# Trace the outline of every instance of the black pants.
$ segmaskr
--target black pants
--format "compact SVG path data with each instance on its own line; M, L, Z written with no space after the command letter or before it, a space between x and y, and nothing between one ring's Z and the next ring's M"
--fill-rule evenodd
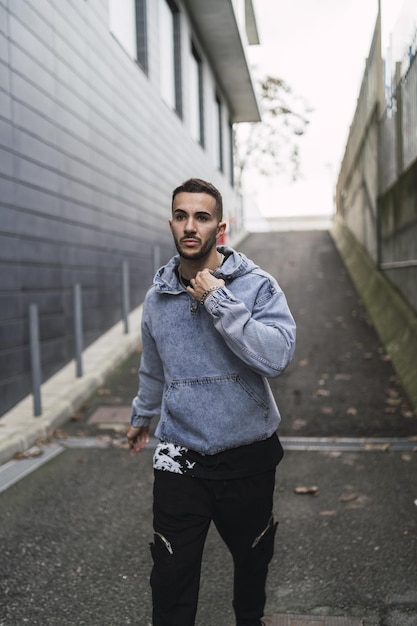
M154 564L151 575L154 626L194 626L197 608L202 555L209 526L212 520L231 553L234 564L234 592L233 603L237 626L260 626L266 600L265 587L269 563L273 554L276 526L272 512L275 481L275 470L249 477L225 481L198 479L156 469L154 487L154 542L151 549Z

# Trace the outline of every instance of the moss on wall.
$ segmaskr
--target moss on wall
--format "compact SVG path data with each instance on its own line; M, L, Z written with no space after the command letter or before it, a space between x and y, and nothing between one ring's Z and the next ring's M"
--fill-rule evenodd
M361 245L352 234L341 219L337 218L334 222L331 231L336 246L342 258L354 284L371 318L382 343L387 352L391 356L393 365L402 384L415 410L417 410L417 315L400 294L378 269L373 261Z

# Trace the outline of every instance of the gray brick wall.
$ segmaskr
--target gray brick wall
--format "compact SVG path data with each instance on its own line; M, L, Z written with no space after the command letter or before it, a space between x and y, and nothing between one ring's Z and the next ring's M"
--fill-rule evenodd
M186 98L183 121L159 98L157 1L148 2L149 64L148 77L126 53L109 31L107 0L0 0L0 415L31 391L28 319L29 304L36 303L39 307L43 376L44 380L73 358L72 286L80 282L83 291L84 345L90 343L121 318L120 268L124 260L129 261L132 309L142 301L153 274L153 246L158 244L162 263L174 252L168 227L170 191L180 182L191 175L203 176L218 185L224 193L226 206L236 201L225 176L213 168L214 158L193 141L188 133ZM215 88L214 76L207 64L207 80ZM208 105L207 122L213 119ZM184 37L191 37L185 28Z

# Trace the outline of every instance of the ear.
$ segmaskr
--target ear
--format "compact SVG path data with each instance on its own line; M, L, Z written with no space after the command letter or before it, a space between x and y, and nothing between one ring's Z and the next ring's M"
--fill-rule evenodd
M221 238L224 234L226 230L227 225L226 222L219 222L218 226L217 227L217 232L216 237L217 239Z

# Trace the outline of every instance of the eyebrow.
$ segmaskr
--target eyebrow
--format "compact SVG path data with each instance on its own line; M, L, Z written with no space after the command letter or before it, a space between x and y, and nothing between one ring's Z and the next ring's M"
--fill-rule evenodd
M213 217L211 213L208 211L204 211L200 210L195 213L195 215L203 215L211 217ZM178 212L182 213L187 214L187 212L186 210L179 207L178 207L173 210L173 214L177 213Z

